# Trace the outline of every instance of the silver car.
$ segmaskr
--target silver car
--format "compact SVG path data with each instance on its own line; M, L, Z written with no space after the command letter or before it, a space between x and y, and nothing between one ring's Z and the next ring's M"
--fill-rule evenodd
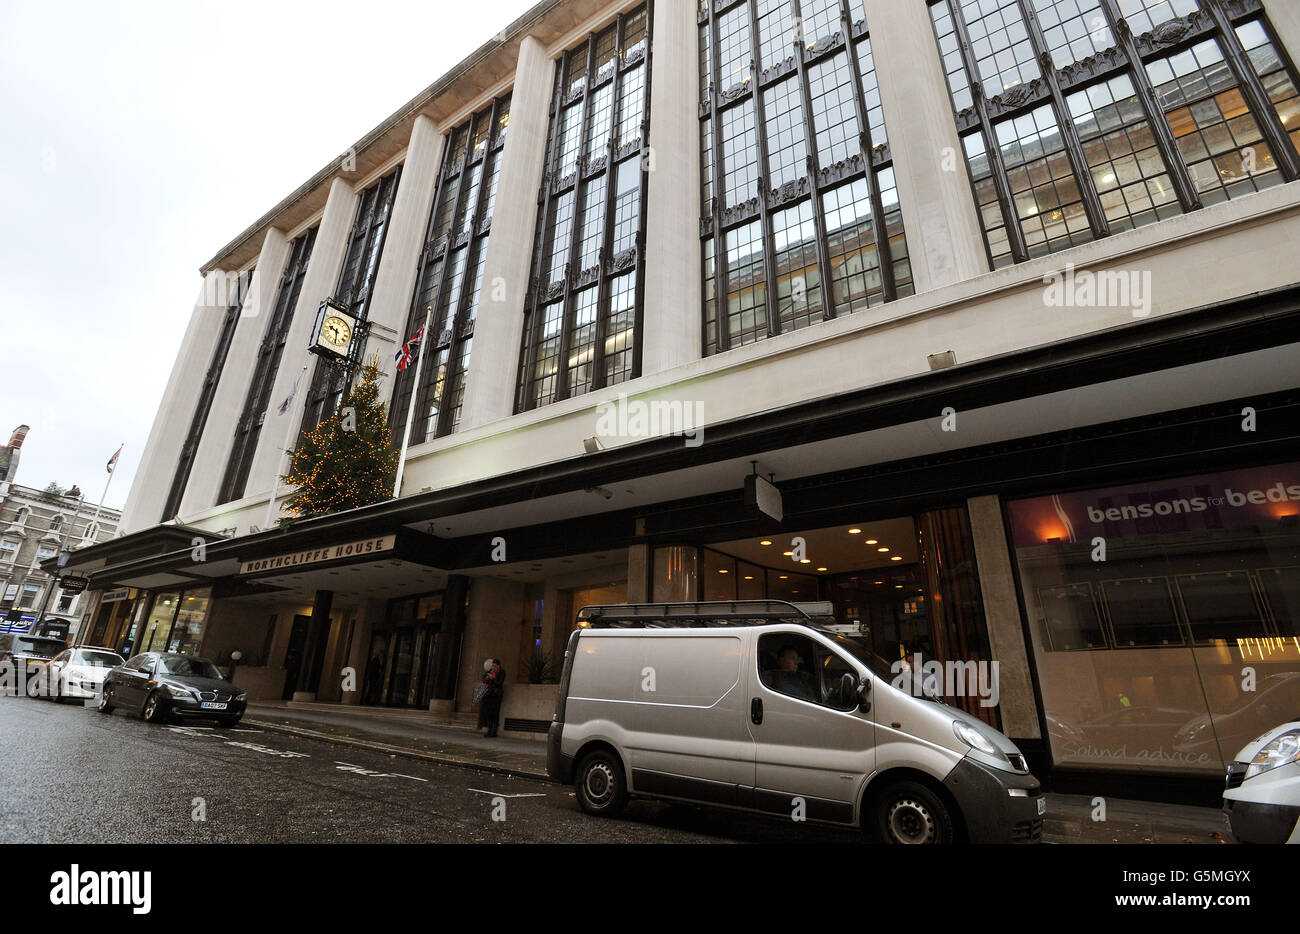
M582 608L566 653L556 712L548 734L548 773L558 781L575 784L577 801L588 814L616 815L631 796L691 802L864 828L875 839L897 843L1038 842L1046 800L1015 744L979 719L927 696L859 642L819 625L792 603L768 600L695 604L653 604Z

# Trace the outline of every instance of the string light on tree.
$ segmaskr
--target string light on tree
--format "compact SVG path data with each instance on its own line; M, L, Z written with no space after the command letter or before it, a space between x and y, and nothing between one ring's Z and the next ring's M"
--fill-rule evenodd
M378 368L372 363L361 368L359 383L350 390L335 413L312 430L303 433L283 481L297 488L285 501L281 511L297 517L315 516L365 506L390 498L399 454L390 447L386 407L378 401Z

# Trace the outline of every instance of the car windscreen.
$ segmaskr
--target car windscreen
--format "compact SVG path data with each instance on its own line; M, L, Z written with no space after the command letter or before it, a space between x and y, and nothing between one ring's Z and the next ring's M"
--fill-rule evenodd
M97 668L109 668L118 667L124 664L122 657L113 653L90 651L80 651L75 653L70 661L71 664Z
M45 658L52 658L63 650L66 646L61 640L40 638L41 637L19 637L14 640L13 652Z
M847 637L842 634L822 631L834 641L837 646L865 665L872 674L887 681L893 678L894 674L889 663L875 653L861 640Z
M164 657L159 660L164 672L175 675L224 680L219 670L208 659L183 657Z

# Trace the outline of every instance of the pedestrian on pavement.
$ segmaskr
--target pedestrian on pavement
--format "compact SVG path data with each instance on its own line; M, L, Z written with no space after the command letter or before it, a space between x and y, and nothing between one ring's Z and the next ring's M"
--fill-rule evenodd
M483 675L482 682L485 686L479 712L479 728L487 727L486 737L492 738L497 736L501 705L504 693L506 674L499 659L493 657L490 668Z

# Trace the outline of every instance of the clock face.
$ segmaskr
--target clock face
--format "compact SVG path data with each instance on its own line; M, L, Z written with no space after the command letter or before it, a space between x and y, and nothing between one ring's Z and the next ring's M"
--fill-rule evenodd
M348 322L338 315L330 315L325 318L322 324L320 336L320 342L334 348L345 348L351 340L352 330Z

